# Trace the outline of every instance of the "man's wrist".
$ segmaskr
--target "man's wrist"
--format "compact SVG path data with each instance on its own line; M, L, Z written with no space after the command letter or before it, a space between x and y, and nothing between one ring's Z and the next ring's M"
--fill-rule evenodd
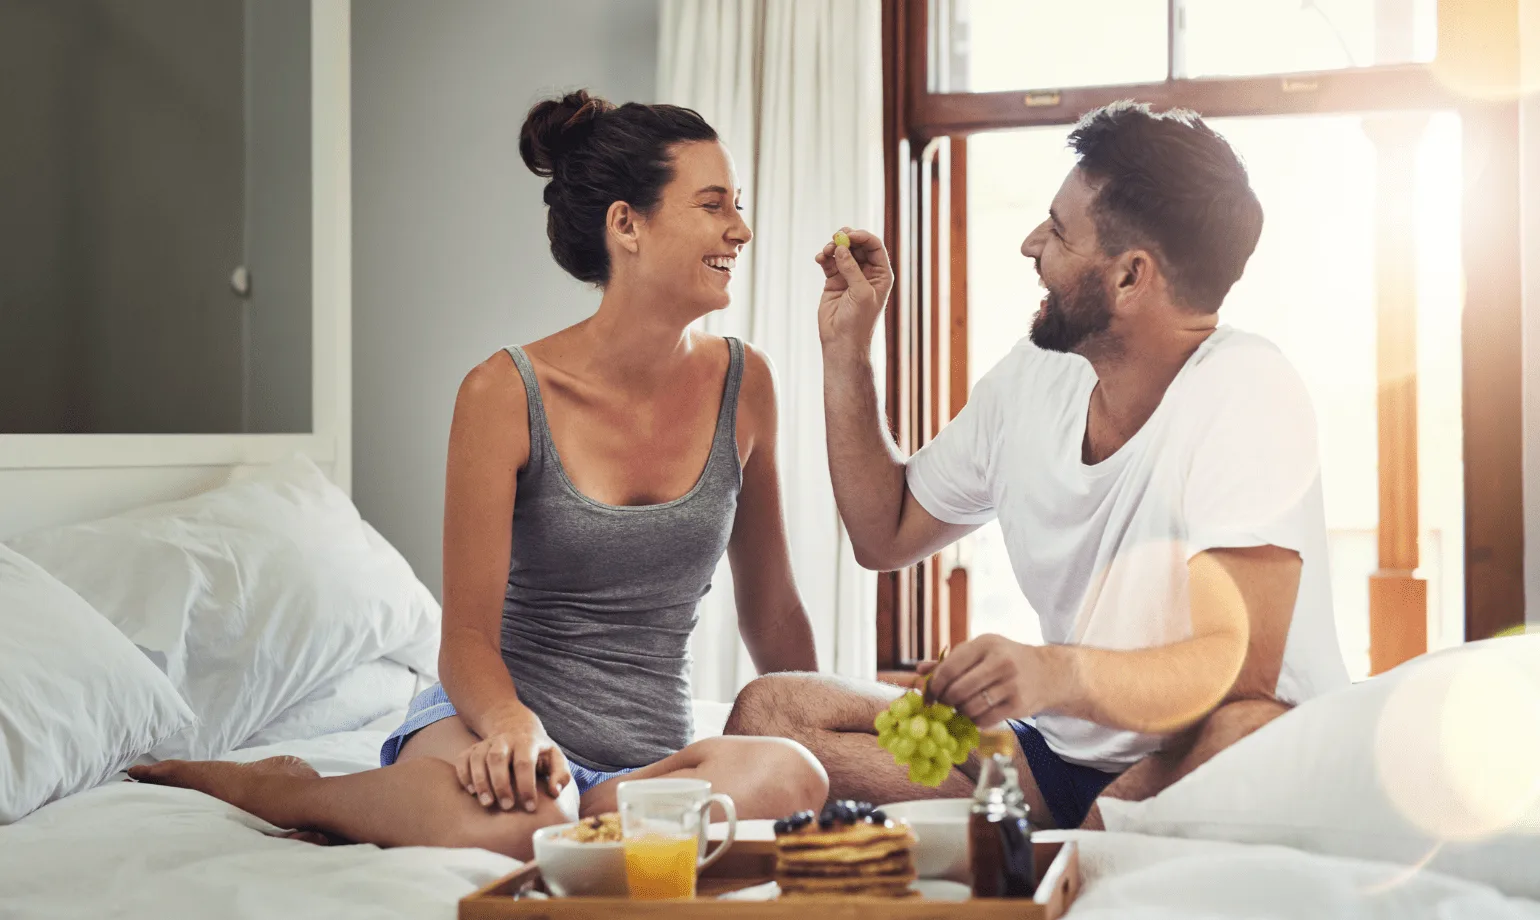
M1065 645L1044 645L1027 647L1044 678L1041 684L1043 695L1037 710L1062 712L1072 708L1075 701L1083 698L1086 693L1083 684L1077 647Z
M823 357L826 365L832 368L839 367L857 371L864 370L870 374L872 368L870 341L864 344L856 341L837 340L823 343Z

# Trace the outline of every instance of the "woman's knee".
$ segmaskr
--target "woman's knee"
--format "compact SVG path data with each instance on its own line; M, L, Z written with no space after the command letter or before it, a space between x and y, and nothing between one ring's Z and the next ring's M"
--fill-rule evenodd
M745 817L781 817L806 808L818 808L828 795L828 779L826 771L814 755L800 743L786 738L756 737L706 739L704 755L738 777L741 784L738 796L748 798L739 808Z

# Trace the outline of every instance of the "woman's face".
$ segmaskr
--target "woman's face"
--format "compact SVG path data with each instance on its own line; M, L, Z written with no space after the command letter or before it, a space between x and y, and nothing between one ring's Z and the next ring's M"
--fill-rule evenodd
M640 221L637 232L636 273L643 283L670 302L689 308L698 315L724 308L730 303L729 284L736 267L736 258L753 236L740 211L741 195L732 159L725 146L716 141L679 144L672 148L674 179L667 185L653 214Z

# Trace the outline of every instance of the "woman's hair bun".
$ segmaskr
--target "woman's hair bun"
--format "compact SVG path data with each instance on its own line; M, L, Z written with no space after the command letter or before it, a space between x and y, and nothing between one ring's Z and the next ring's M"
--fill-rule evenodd
M596 118L614 108L612 104L583 90L577 90L557 99L544 100L531 107L520 132L519 148L521 156L530 170L542 177L552 177L559 161L576 148L592 133Z

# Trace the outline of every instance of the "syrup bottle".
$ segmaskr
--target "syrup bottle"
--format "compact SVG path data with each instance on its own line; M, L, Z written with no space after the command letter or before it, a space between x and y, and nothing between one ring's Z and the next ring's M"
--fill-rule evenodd
M1002 726L981 732L979 749L981 768L969 819L969 846L973 896L983 898L1032 898L1036 886L1028 812L1016 770L1011 761L1013 733L1009 727Z

